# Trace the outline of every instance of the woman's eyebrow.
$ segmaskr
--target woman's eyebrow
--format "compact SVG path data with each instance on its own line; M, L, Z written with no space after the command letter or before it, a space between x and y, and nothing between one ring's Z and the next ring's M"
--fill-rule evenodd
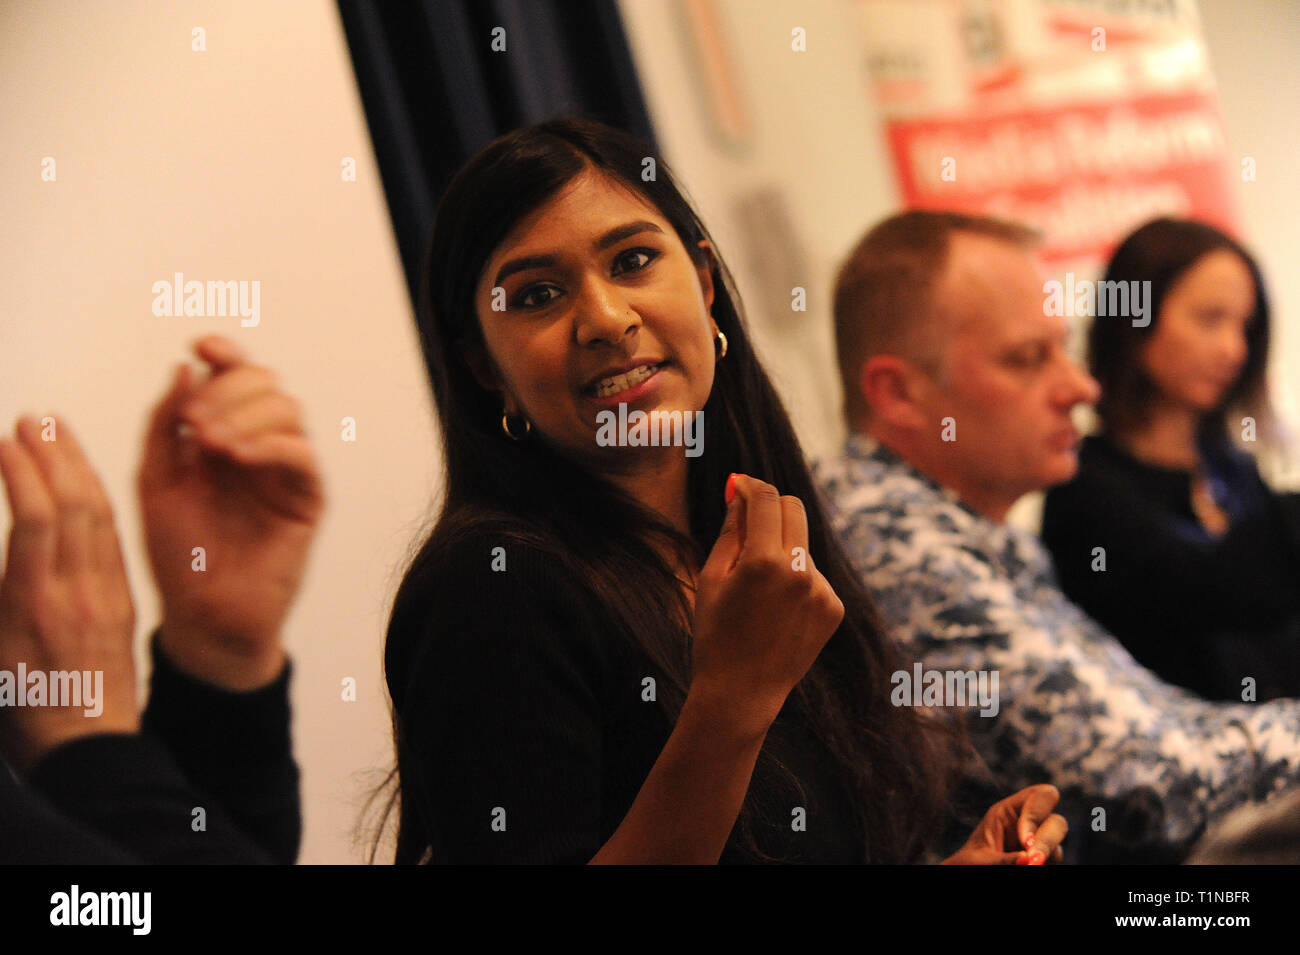
M552 254L527 256L509 260L501 266L493 282L494 287L500 287L506 278L513 274L530 269L552 267L557 263L557 257ZM625 239L642 232L651 231L663 234L663 230L651 221L639 220L613 228L598 239L593 246L597 251L605 249Z
M558 259L553 255L539 255L522 257L510 260L503 264L496 276L493 283L494 287L502 286L506 278L515 273L537 268L544 268L554 266Z
M662 230L654 223L643 220L639 220L612 229L599 239L595 244L595 249L602 250L619 242L631 236L647 231L651 231L662 234Z

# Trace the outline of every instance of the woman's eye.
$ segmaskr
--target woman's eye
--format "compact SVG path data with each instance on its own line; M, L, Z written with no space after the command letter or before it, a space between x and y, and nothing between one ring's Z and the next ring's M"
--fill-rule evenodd
M659 254L656 250L643 248L629 250L617 257L615 261L615 274L627 271L639 271L647 267ZM618 268L620 264L628 267Z
M514 303L515 307L532 308L539 308L549 304L556 298L557 294L549 294L544 298L535 298L541 293L557 293L556 287L549 285L535 285L526 289L515 298Z

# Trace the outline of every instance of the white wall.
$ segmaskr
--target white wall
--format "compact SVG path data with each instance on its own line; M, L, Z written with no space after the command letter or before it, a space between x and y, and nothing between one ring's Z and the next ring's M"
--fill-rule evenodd
M358 860L349 843L365 772L392 760L380 670L383 627L402 561L437 485L432 407L398 258L336 8L329 0L225 3L44 3L9 0L0 6L0 210L0 425L9 431L19 412L58 412L79 433L115 504L137 601L141 641L158 617L141 540L133 484L146 414L191 340L210 331L228 335L280 375L287 389L302 400L324 472L330 504L287 636L296 667L293 689L295 745L304 776L305 863ZM178 271L191 278L261 281L260 325L243 328L238 318L156 318L150 285ZM339 686L346 675L358 679L358 702L343 703ZM345 155L357 158L358 182L342 182L339 163ZM357 420L356 444L341 441L339 423L345 415ZM191 27L205 28L207 52L191 51ZM57 181L41 181L41 159L55 157Z

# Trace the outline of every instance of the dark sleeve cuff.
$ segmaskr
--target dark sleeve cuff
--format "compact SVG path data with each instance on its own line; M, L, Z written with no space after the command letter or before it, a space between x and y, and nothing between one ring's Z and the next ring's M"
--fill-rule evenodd
M156 630L150 640L152 671L149 700L142 719L142 730L163 740L184 766L197 759L214 760L226 763L272 763L292 758L289 697L288 690L292 667L288 662L276 682L258 690L246 692L226 690L190 676L179 670L159 647Z
M156 630L151 641L153 669L149 702L142 719L142 733L162 741L190 783L213 798L229 813L238 827L280 863L291 864L297 857L301 836L299 770L293 758L288 687L291 674L289 663L275 682L259 690L244 692L225 690L181 672L159 648Z

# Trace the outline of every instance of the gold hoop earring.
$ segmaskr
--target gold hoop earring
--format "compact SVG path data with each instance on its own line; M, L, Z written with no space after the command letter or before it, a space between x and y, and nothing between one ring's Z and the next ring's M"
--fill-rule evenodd
M512 431L509 424L509 417L508 413L503 413L501 421L501 426L503 431L511 440L518 441L522 440L531 430L531 422L525 417L525 428L523 434L516 436Z
M717 360L725 357L728 345L726 335L720 330L716 332L715 341L715 353Z

